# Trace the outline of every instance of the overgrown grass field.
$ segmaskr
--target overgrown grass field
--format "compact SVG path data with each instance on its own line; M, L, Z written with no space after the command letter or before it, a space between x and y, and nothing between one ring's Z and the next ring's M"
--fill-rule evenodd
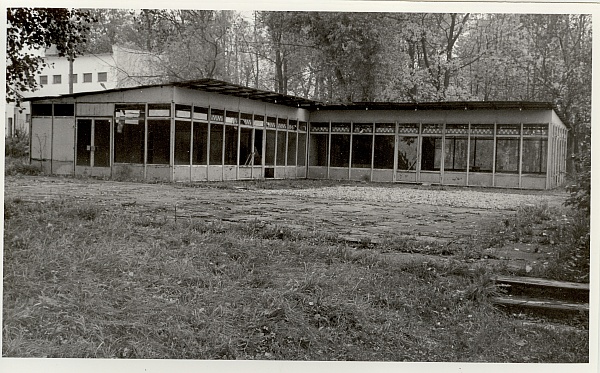
M5 201L3 338L2 353L4 357L51 357L231 359L507 362L588 362L588 331L574 328L549 328L521 321L492 307L488 298L497 292L488 269L455 261L394 263L369 250L356 250L318 232L302 232L256 223L229 223L191 219L176 219L162 210L124 209L118 206L100 208L88 202L71 199L47 202L30 202L16 199Z

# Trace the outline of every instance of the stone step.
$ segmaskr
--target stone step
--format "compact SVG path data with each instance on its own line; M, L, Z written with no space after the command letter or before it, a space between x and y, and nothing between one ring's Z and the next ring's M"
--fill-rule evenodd
M552 314L562 314L565 316L573 314L589 314L589 303L578 303L549 299L541 299L522 296L502 296L491 298L492 303L501 306L511 308L525 309Z
M543 298L548 299L554 299L560 301L580 303L589 302L589 284L560 281L528 277L519 277L495 276L495 283L505 288L507 294L514 296L524 296L539 299Z

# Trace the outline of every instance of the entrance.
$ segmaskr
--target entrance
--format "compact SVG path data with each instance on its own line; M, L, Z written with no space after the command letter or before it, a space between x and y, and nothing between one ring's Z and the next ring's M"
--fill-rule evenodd
M85 174L93 176L110 176L110 139L111 119L77 119L76 138L76 174Z

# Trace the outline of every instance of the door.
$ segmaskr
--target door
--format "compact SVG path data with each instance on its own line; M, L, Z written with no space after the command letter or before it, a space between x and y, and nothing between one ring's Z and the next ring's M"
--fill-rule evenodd
M76 150L76 174L85 174L93 176L110 176L110 139L111 119L77 119Z

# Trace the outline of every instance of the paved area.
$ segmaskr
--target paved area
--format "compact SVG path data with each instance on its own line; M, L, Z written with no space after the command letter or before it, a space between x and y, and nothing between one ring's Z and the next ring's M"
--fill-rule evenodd
M457 205L451 191L444 191L447 203L439 199L440 191L428 190L415 191L410 188L396 188L399 195L405 196L411 192L413 203L389 197L389 187L369 187L361 192L365 195L388 195L385 201L369 198L346 198L349 194L326 188L283 190L279 189L271 190L248 187L237 187L233 183L225 188L214 183L192 187L176 184L151 184L40 176L36 177L5 177L5 198L20 198L24 200L49 200L74 198L89 201L99 205L111 205L150 211L160 209L168 215L170 210L180 218L188 217L239 222L259 221L263 223L287 226L296 229L334 233L343 238L361 242L375 242L395 237L408 237L418 240L447 243L472 234L486 224L492 224L514 213L514 208L524 201L543 199L551 204L561 204L566 196L555 193L546 194L522 192L515 194L487 191L483 194L465 189L459 189L454 197L467 201L472 200L483 206L479 200L485 197L493 201L514 199L514 203L488 208L476 207L463 207L467 202ZM527 247L505 249L505 254L495 252L493 256L514 254L519 261L544 260L528 252ZM436 196L433 202L426 202L432 198L426 196ZM423 200L418 200L416 195L425 196Z

